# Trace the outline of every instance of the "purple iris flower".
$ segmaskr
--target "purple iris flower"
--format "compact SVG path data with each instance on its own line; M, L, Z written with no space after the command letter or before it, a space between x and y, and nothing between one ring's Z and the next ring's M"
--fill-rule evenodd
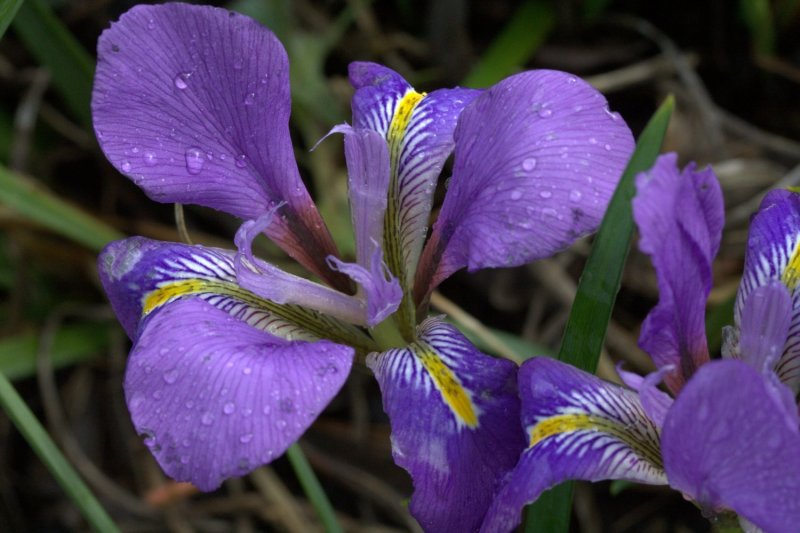
M658 278L660 299L643 324L639 345L650 354L659 370L645 377L619 371L628 388L607 382L550 358L535 358L524 363L519 374L523 424L529 444L487 514L483 527L487 531L508 530L519 522L521 509L551 486L568 479L590 480L622 479L651 484L668 484L695 502L709 519L736 513L744 530L775 532L796 531L800 518L800 435L796 398L800 363L800 195L781 189L768 194L752 221L743 277L736 303L735 325L726 330L722 360L710 361L704 327L704 310L712 282L711 264L720 246L724 214L721 189L712 170L677 169L675 154L661 156L650 171L639 176L633 213L641 234L640 249L651 256ZM672 396L656 388L663 380Z
M100 278L118 316L133 342L124 384L132 421L166 474L207 491L274 459L301 435L343 386L356 354L364 358L378 380L391 424L394 460L411 474L416 488L409 507L428 531L477 530L501 478L514 466L524 446L514 363L483 355L448 323L423 316L431 290L456 270L519 265L549 255L596 228L633 146L632 133L599 93L578 78L556 71L533 71L515 75L484 91L457 88L419 94L396 72L372 63L351 64L353 124L334 127L344 138L356 256L354 263L342 259L300 176L289 135L290 98L288 60L276 36L247 17L212 7L169 4L134 7L100 37L92 107L97 138L109 161L156 201L202 205L244 219L232 251L134 237L110 244L99 257ZM250 244L263 233L322 282L290 274L254 256ZM448 192L427 240L433 195L439 174L451 151L456 155Z

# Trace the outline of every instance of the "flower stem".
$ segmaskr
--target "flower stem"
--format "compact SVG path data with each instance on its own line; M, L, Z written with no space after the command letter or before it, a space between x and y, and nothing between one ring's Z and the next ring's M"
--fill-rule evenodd
M288 448L286 454L297 477L305 493L312 505L315 509L322 523L326 533L343 533L343 529L339 524L337 520L332 506L328 498L301 449L297 442Z
M404 339L393 316L390 316L376 326L370 329L371 336L375 340L382 350L404 347L408 345L408 341Z

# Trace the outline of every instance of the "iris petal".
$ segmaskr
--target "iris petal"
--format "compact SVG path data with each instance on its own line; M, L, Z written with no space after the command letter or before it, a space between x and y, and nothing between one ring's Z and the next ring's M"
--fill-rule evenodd
M389 213L387 219L387 255L390 259L390 266L398 275L403 274L402 284L410 288L425 237L437 179L447 158L454 148L453 134L459 114L481 91L459 88L438 90L427 94L417 92L397 73L383 66L371 63L357 62L350 65L350 79L356 90L352 103L354 127L374 130L385 138L389 148L392 178L389 185ZM403 263L392 264L395 258Z
M98 44L98 62L92 102L95 129L102 149L115 168L129 177L155 201L197 204L225 211L243 219L254 219L278 202L287 202L282 218L270 227L269 236L293 257L324 278L336 283L347 281L329 272L323 258L335 253L333 242L299 175L288 129L290 106L288 59L282 45L271 32L247 17L217 8L176 3L154 6L136 6L102 34Z
M341 342L370 349L374 344L357 328L309 309L294 305L281 305L260 297L239 285L234 264L235 252L213 248L155 241L139 236L110 243L101 253L98 259L98 270L102 284L119 319L129 336L135 340L142 319L175 299L198 298L257 328L283 338L311 340L331 338Z
M786 342L776 368L776 372L781 380L786 383L797 393L800 389L800 291L797 284L800 279L800 195L786 190L775 190L767 194L751 223L743 276L736 302L735 313L736 325L742 324L744 305L750 294L758 287L777 281L782 282L787 288L791 296L791 323Z
M659 303L648 315L642 327L640 344L660 369L670 364L676 369L665 376L665 381L672 392L677 393L693 372L709 359L705 330L705 306L712 282L711 264L719 247L724 217L724 209L721 189L711 169L696 171L691 164L681 172L677 167L675 153L659 157L652 169L637 178L637 195L633 202L633 214L641 235L639 249L650 256L657 274L659 290Z
M166 473L175 480L191 482L202 490L214 490L226 478L243 475L281 455L310 425L340 389L349 373L354 353L352 348L325 341L286 341L254 328L198 298L171 302L147 320L131 352L125 379L126 398L135 428Z
M790 420L785 417L780 404L773 395L771 384L752 367L740 361L713 361L703 366L681 391L667 417L662 432L662 445L665 468L671 485L693 499L708 512L732 509L768 533L795 530L800 520L800 433L796 408Z
M460 268L467 267L470 271L490 267L513 266L551 255L597 227L633 148L631 131L617 114L610 112L603 96L585 82L562 72L540 70L526 72L507 78L480 95L461 113L455 135L455 163L445 200L420 263L415 292L419 300L441 281Z
M529 437L529 443L516 466L507 477L487 514L481 532L510 531L519 524L523 507L534 501L547 489L565 480L576 479L592 481L623 479L652 484L665 484L666 480L661 463L658 428L646 415L636 392L607 382L558 361L544 357L537 357L524 363L519 374L523 426Z
M519 427L519 402L516 395L516 367L513 363L483 355L452 327L437 319L429 319L421 324L419 341L405 348L369 355L367 362L377 377L383 396L383 405L392 425L392 445L395 462L411 474L415 489L410 502L411 513L428 532L473 531L478 528L500 480L516 461L524 445L523 434Z

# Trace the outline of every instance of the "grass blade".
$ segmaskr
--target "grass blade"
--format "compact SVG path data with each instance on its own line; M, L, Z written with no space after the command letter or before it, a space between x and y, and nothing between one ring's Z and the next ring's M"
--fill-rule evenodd
M63 327L54 335L49 355L55 369L74 364L92 357L102 352L108 347L110 340L108 328L101 326L96 323L81 323ZM34 376L36 372L36 359L40 336L33 332L19 334L0 340L0 373L4 374L8 379L13 380Z
M635 193L635 176L651 167L659 153L674 106L674 100L670 95L658 109L640 136L635 150L624 172L604 217L579 283L558 356L560 360L589 372L595 372L612 310L621 281L622 274L634 227L631 202ZM568 530L570 516L572 483L565 483L545 493L527 511L525 532L549 533L564 532Z
M343 530L339 524L332 506L311 467L297 442L288 448L286 454L296 475L304 491L318 515L322 523L326 533L343 533Z
M22 5L24 0L5 0L0 3L0 37L1 39Z
M34 57L50 71L54 85L61 95L65 103L73 114L86 128L91 128L90 104L94 65L92 58L52 11L44 0L27 0L17 14L13 22L14 29Z
M554 25L555 18L551 4L544 0L527 0L521 5L508 24L483 55L479 62L475 65L462 84L468 87L487 87L518 71L540 46Z
M73 240L93 250L99 250L109 242L124 237L120 232L80 209L66 202L33 180L0 165L0 202L27 218L57 233Z
M5 376L0 372L0 405L29 444L50 471L67 494L72 500L95 531L112 533L120 531L69 463L61 453L42 426Z

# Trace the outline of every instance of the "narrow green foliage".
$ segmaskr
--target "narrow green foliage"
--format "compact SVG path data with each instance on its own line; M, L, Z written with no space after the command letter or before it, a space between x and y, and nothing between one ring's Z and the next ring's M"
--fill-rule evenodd
M301 449L297 442L288 448L286 454L299 481L302 486L304 491L318 515L322 523L326 533L343 533L343 529L338 522L333 508L324 491Z
M579 283L558 356L560 360L589 372L595 372L613 307L618 292L634 226L631 202L635 193L635 176L651 168L659 153L674 106L674 99L670 96L658 109L640 136L635 150L622 176L604 217ZM570 517L572 484L566 483L548 491L527 510L525 533L538 532L559 533L568 531Z
M511 18L508 24L489 47L464 81L463 84L468 87L487 87L520 70L531 57L543 42L553 27L555 18L551 4L544 0L526 0Z
M53 85L59 92L70 111L87 129L91 128L90 104L94 64L92 58L52 11L47 2L43 0L27 0L19 11L13 22L14 29L34 57L51 72Z
M752 41L753 52L757 55L769 56L774 54L776 41L775 30L770 1L768 0L740 0L741 15L750 32Z
M733 324L734 318L734 308L736 296L735 294L724 301L707 310L706 315L706 333L709 352L712 354L720 350L722 343L722 330L725 326Z
M95 531L106 533L114 533L119 531L114 523L97 500L53 442L45 430L5 376L0 372L0 405L29 444L53 475Z
M24 0L3 0L0 4L0 37L1 39L22 5Z
M124 237L118 231L77 207L66 202L53 193L31 179L0 166L0 203L4 204L25 217L57 233L73 240L93 250L98 251L109 242Z
M53 365L56 369L86 360L102 352L108 347L110 338L108 328L100 326L95 323L80 323L61 328L53 337L49 355ZM33 332L15 334L0 340L0 373L4 374L8 379L14 380L29 377L36 373L36 359L40 341L40 336Z

